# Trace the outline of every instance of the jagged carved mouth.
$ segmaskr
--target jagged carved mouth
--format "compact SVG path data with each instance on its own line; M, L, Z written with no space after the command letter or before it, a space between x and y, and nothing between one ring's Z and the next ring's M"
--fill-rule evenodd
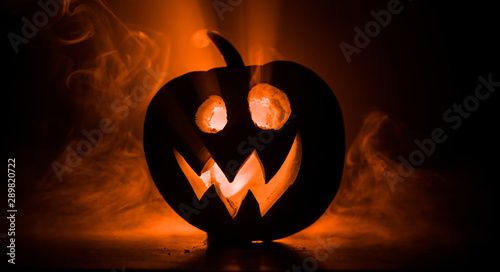
M258 202L261 216L264 216L282 195L295 181L299 171L302 157L302 144L300 134L298 131L286 158L280 168L267 184L265 182L265 173L264 168L256 150L251 153L239 169L232 183L230 183L221 169L211 157L205 165L199 175L195 172L180 153L174 149L175 157L182 171L191 185L199 201L209 188L214 185L218 195L226 207L230 215L235 218L243 201L250 189Z

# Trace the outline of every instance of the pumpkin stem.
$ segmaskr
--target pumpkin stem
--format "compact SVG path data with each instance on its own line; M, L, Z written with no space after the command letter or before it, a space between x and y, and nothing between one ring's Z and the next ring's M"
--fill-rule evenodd
M218 34L214 32L209 30L207 31L207 35L222 55L226 63L227 67L245 67L244 63L240 55L233 45L226 40Z

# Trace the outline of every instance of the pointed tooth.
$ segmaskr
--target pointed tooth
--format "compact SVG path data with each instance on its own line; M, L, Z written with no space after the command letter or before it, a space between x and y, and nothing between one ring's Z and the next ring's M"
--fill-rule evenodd
M295 181L300 168L302 156L302 147L300 133L297 132L295 139L285 160L280 168L270 181L266 185L265 191L253 192L259 204L261 216L264 216L267 212L283 194Z
M174 154L178 164L191 185L198 199L199 200L200 200L209 187L204 182L195 172L181 155L174 148Z

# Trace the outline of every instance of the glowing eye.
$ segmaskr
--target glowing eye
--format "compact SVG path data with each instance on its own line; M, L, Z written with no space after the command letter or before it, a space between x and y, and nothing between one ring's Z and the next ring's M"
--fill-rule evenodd
M260 83L253 87L248 94L248 98L249 108L253 122L261 129L271 129L278 130L286 123L291 113L291 109L289 100L285 93L275 87L265 83Z
M200 106L197 111L195 117L195 121L200 130L206 133L216 133L224 128L227 123L227 116L226 107L224 102L221 97L216 95L212 95L207 98Z

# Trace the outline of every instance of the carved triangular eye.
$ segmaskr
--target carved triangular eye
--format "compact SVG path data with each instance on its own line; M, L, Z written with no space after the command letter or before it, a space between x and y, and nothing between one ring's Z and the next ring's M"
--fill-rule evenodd
M279 130L287 121L291 113L291 109L289 100L286 94L277 88L266 83L259 83L250 90L247 98L252 119L255 125L262 129L268 129Z
M227 123L227 113L225 104L223 100L220 96L216 95L211 95L200 105L196 113L195 117L195 121L197 125L200 130L206 133L216 133L223 129Z

